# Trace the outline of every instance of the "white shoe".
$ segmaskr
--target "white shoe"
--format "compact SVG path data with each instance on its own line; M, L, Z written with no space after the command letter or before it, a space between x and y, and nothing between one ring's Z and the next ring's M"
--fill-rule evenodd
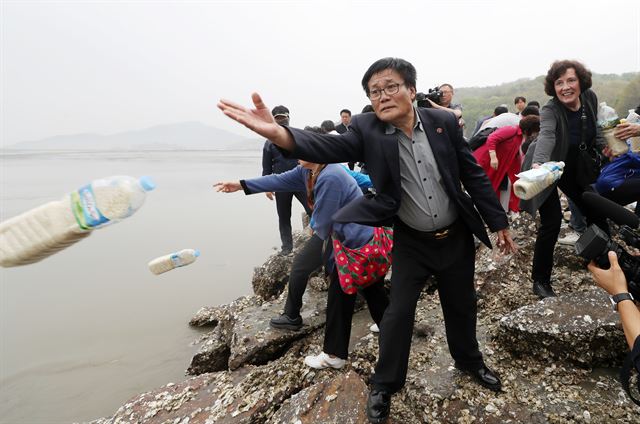
M575 232L570 232L572 233L568 233L564 238L558 239L558 243L560 244L567 245L575 245L575 244L580 237L580 234L579 234Z
M379 329L378 325L374 323L369 327L370 331L375 333L379 333L380 330Z
M338 369L342 368L345 364L346 360L338 358L337 357L333 358L322 351L319 355L313 356L305 356L304 363L308 366L312 368L319 369L331 368Z

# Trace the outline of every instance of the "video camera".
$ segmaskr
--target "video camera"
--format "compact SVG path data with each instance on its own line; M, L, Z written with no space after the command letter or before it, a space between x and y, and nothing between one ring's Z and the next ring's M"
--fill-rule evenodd
M416 94L417 106L420 107L431 108L431 103L427 100L430 100L439 105L443 94L438 85L434 88L430 88L427 93L419 92Z
M576 254L588 260L593 260L599 268L609 269L608 251L614 251L617 255L619 264L623 271L627 281L629 291L635 299L640 299L640 257L631 256L624 248L614 241L601 229L597 225L591 224L578 240L575 245ZM594 193L583 193L583 199L588 205L616 223L620 225L618 234L624 240L626 244L634 248L640 248L640 233L637 229L640 224L640 219L635 215L621 206Z

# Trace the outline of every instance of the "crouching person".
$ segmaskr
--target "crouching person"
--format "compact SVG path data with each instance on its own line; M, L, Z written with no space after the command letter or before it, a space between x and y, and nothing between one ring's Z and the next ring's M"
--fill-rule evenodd
M357 294L347 294L342 290L332 250L334 243L323 241L330 240L332 235L346 248L358 248L370 242L374 235L374 228L354 223L336 223L332 218L337 211L352 201L362 196L362 192L353 178L338 164L318 164L300 160L300 166L284 173L237 181L218 182L214 186L217 191L228 193L244 190L245 194L251 194L263 192L294 192L306 189L309 209L312 211L310 225L314 234L298 254L305 258L293 257L292 278L300 267L315 267L315 263L324 265L330 280L328 292L326 326L323 352L314 356L307 356L304 361L308 366L319 369L330 367L338 369L344 366L347 360L352 317ZM284 314L270 321L273 327L278 327L278 323L290 324L292 330L303 326L300 311L307 279L298 277L289 279L289 289ZM360 291L366 301L373 320L379 325L389 301L383 285L384 274L376 281Z

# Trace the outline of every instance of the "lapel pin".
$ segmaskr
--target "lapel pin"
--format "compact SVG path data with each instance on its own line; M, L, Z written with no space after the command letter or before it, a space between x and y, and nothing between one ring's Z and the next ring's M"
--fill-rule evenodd
M439 127L436 129L436 131L439 135L440 134L443 132L443 129Z

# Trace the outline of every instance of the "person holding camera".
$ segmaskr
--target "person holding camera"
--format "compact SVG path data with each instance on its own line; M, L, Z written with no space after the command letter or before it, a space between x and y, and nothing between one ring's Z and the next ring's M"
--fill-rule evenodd
M558 187L578 207L587 220L587 224L596 224L605 232L609 230L605 218L589 210L583 202L582 193L590 189L589 185L596 181L586 181L580 168L579 157L582 150L597 151L602 150L606 144L600 129L596 124L596 116L598 104L597 96L590 88L592 84L591 73L582 63L576 61L562 60L553 63L547 73L544 83L545 92L553 97L541 110L540 132L535 143L531 144L526 154L523 169L537 168L548 161L564 161L565 165L562 177L548 188L531 199L521 201L520 208L534 216L537 210L540 215L540 224L535 243L532 269L533 293L542 298L555 296L551 283L554 250L561 227L562 213L558 192Z
M609 251L608 256L610 264L610 268L606 270L598 267L593 260L589 263L588 268L598 286L604 289L609 295L614 308L619 314L625 336L631 352L628 358L636 369L640 374L640 312L632 295L629 291L624 273L620 266L615 252ZM628 391L628 377L623 376L623 384ZM640 378L638 381L638 391L640 391ZM631 398L637 404L638 400Z
M453 85L446 83L439 86L438 90L441 94L438 102L435 102L429 98L427 98L433 108L441 109L446 110L454 114L458 120L459 126L462 127L464 126L464 121L462 118L462 104L452 104L454 92Z

